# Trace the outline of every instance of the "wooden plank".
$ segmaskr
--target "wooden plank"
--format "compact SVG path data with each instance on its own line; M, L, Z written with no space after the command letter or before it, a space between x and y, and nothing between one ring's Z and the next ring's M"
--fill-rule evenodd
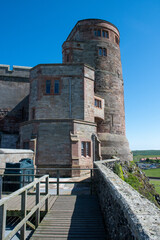
M59 196L56 201L54 205L53 205L48 213L44 218L36 230L31 239L31 240L44 239L72 239L76 240L81 239L88 239L93 240L98 239L106 239L106 235L102 217L99 206L97 198L94 196Z

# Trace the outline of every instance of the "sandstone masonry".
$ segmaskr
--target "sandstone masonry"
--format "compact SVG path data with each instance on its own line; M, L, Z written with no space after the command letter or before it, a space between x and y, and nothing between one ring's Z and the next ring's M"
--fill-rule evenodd
M130 152L129 145L125 135L125 122L123 84L119 44L120 40L120 35L118 29L112 24L106 21L97 19L87 19L78 22L75 26L62 46L63 64L39 64L31 69L24 67L20 67L14 66L12 72L7 65L0 65L0 83L2 87L0 96L1 104L0 108L2 113L0 123L1 147L6 147L32 149L35 153L37 167L42 169L58 167L85 168L92 167L94 159L105 159L114 156L118 156L121 161L131 160L132 156ZM77 171L73 171L68 174L73 175L79 174Z

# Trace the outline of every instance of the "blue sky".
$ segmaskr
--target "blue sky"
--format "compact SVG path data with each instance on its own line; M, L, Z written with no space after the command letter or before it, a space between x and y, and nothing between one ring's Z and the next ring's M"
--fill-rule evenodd
M69 1L62 0L57 1L53 0L8 0L4 1L0 0L0 20L1 24L0 31L1 35L0 40L0 64L28 66L34 66L40 63L62 63L62 58L61 47L67 36L78 20L89 18L99 18L109 21L118 27L121 37L120 47L124 82L126 123L126 134L132 150L137 149L160 149L160 49L160 0L114 0L110 1L104 0L93 0Z

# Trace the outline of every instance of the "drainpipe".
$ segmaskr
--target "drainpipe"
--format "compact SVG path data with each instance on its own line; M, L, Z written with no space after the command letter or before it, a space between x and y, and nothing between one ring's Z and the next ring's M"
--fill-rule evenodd
M0 200L2 197L2 175L0 175Z
M96 138L95 134L92 134L92 141L93 145L92 143L93 149L93 162L95 162L95 138Z
M72 97L72 92L71 79L69 79L69 118L72 118L72 109L71 105Z

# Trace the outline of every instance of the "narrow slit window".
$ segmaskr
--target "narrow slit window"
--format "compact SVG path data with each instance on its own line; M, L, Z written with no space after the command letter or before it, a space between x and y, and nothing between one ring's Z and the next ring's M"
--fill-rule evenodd
M46 80L46 94L50 94L51 92L51 80Z
M81 142L81 155L84 156L85 156L85 142Z
M90 156L90 151L91 153L90 148L90 142L86 142L86 156Z
M59 94L59 80L55 80L54 83L54 94Z

